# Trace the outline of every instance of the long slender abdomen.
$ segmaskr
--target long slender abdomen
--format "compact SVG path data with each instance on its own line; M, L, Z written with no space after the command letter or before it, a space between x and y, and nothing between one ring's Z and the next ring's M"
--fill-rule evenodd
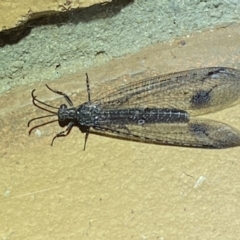
M126 109L106 110L102 110L95 119L96 119L95 124L98 125L104 124L105 126L109 124L110 125L118 125L135 124L140 125L158 123L177 123L188 122L189 120L189 116L187 112L182 110L163 108L132 108L130 109Z

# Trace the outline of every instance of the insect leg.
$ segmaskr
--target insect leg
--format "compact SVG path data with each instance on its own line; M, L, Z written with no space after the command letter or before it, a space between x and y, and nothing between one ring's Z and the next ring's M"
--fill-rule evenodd
M57 94L64 96L65 100L67 101L70 106L73 106L73 104L71 100L68 95L62 92L55 90L54 90L51 88L46 84L46 87L51 91Z
M86 82L88 97L88 102L91 102L90 91L90 87L88 75L86 72Z
M71 130L74 125L74 122L70 122L65 130L55 135L52 140L51 145L52 147L53 145L53 143L56 138L61 137L65 137L69 134Z

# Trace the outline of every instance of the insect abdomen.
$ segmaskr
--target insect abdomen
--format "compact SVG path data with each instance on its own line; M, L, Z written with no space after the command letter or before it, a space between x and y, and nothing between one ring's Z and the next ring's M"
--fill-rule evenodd
M163 123L188 122L189 120L189 116L187 112L182 110L162 108L132 108L130 109L124 109L108 110L100 111L98 115L95 118L95 124L98 125L104 124L105 125L109 124L110 125L117 124L121 125L130 124L136 124L138 125L156 123Z

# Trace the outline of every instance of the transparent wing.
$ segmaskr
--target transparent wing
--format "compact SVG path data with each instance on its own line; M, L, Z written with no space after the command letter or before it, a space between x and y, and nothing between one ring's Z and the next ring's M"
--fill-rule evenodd
M134 125L129 124L124 126L110 125L102 125L94 128L93 132L95 131L109 135L118 136L116 137L122 136L123 138L154 143L166 144L183 146L187 146L209 148L224 148L238 146L240 145L240 132L228 125L223 123L211 120L205 119L199 119L191 118L189 122L185 123L158 123L154 124Z
M100 105L105 109L117 109L146 107L161 108L172 108L186 110L190 115L195 116L217 111L225 108L235 103L239 99L240 93L240 71L235 69L220 67L215 67L211 68L207 68L197 69L175 73L158 76L138 81L118 87L117 89L108 93L103 97L93 102Z

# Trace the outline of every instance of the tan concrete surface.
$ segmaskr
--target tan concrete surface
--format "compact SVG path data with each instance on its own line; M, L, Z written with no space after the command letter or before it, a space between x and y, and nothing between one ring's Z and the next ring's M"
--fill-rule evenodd
M213 150L163 146L114 139L93 135L89 136L86 151L82 151L85 136L74 128L68 137L56 140L53 148L49 145L54 134L62 130L56 123L39 128L40 138L35 132L28 138L27 122L32 118L43 115L42 111L34 107L31 102L31 90L36 88L37 98L57 106L65 101L47 90L44 82L13 89L0 98L0 210L0 239L153 239L239 239L240 229L240 147L221 150ZM108 81L119 78L119 81L128 81L152 75L178 71L196 67L221 66L240 68L240 25L228 27L184 37L171 43L157 44L134 55L112 61L104 66L87 70L91 82L92 96L104 95L104 87L96 84L108 85ZM67 78L51 83L51 87L68 93L76 105L86 101L85 72L80 72ZM224 122L240 129L240 104L233 107L204 117Z
M89 6L100 3L111 2L111 0L80 0L82 1L76 0L57 0L59 1L51 0L37 0L39 1L31 0L20 1L18 0L12 0L10 1L0 1L0 31L16 27L23 24L29 19L31 19L46 15L46 14L50 14L54 12L63 12L67 10L71 10L71 9L88 7Z

